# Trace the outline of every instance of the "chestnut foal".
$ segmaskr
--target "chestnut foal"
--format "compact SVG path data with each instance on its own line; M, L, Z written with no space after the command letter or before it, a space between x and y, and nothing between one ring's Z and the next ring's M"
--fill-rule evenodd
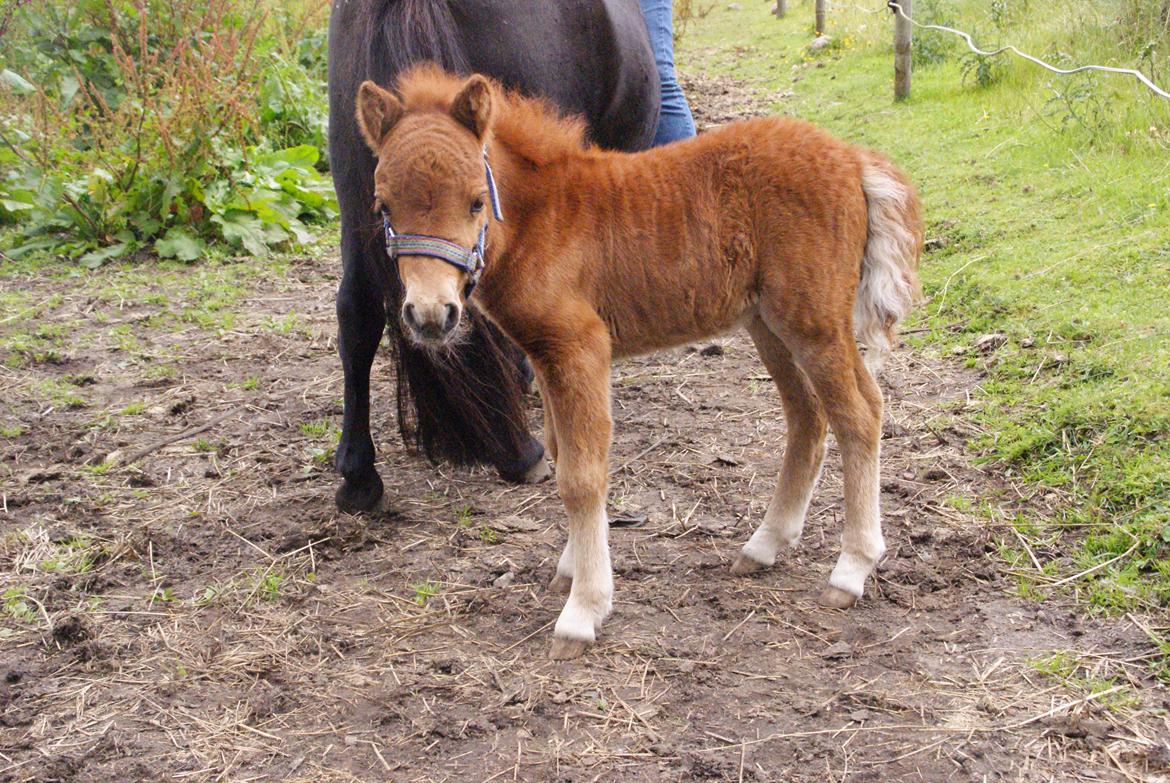
M377 159L374 206L385 220L388 251L405 289L401 319L411 340L437 351L456 338L465 300L476 282L474 302L526 351L534 365L545 409L545 435L569 521L568 540L551 587L570 594L555 626L552 656L580 656L611 609L613 586L607 539L607 458L611 437L609 369L614 357L675 346L745 326L779 390L788 424L787 446L777 488L760 527L743 547L731 570L739 575L773 565L780 549L796 545L821 467L828 425L836 435L844 466L845 521L840 556L819 601L828 607L852 606L885 548L880 526L878 464L882 397L854 339L861 339L873 368L890 346L893 328L920 295L916 270L924 232L914 188L892 164L874 152L847 144L804 122L775 118L735 123L687 141L636 154L605 152L584 144L581 123L556 116L544 103L507 92L478 74L463 80L427 66L400 76L397 96L368 81L359 89L356 118Z

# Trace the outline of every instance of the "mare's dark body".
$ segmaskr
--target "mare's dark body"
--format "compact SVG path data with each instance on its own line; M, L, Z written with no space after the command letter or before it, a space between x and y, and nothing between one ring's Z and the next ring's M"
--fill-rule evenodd
M338 339L345 383L343 430L335 461L344 481L336 500L343 510L371 510L382 495L383 485L374 467L374 447L369 428L369 382L371 365L386 325L397 368L399 426L405 440L433 459L445 459L461 464L484 462L495 465L504 477L519 481L543 456L543 447L529 433L523 401L518 351L472 307L467 308L474 329L449 355L436 359L407 344L400 333L398 315L402 293L395 273L386 266L378 216L372 214L374 159L359 134L354 116L357 89L365 78L391 88L398 74L413 63L431 59L450 71L484 73L526 93L547 97L567 111L585 116L592 140L603 146L634 151L649 146L656 127L659 101L657 72L637 0L333 0L329 44L330 160L341 209L343 276L337 295Z

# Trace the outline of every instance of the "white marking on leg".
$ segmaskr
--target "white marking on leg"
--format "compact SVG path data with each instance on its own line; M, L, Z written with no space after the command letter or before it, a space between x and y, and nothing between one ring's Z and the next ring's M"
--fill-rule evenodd
M773 565L780 550L795 548L799 542L813 491L819 479L824 453L823 446L818 448L817 466L809 473L786 469L782 471L776 490L761 524L742 549L743 554L754 561L767 566Z
M556 573L557 577L565 578L571 581L573 577L573 566L572 539L570 538L567 542L563 550L557 565Z
M570 540L572 569L572 586L569 597L555 625L554 634L559 637L591 642L595 637L595 629L611 611L613 590L612 572L607 540L608 522L603 506L598 510L581 514L579 519L570 518Z
M863 594L864 584L872 570L873 564L868 559L843 551L840 555L828 581L829 585L858 597Z
M846 517L842 537L842 550L828 584L858 597L862 595L865 581L886 549L882 534L879 507L879 446L866 444L857 440L851 442L841 439L845 478Z

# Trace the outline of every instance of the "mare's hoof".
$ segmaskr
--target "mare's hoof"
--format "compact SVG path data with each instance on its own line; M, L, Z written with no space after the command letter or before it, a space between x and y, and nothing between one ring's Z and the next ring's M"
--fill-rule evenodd
M361 483L346 480L338 489L335 496L335 501L339 510L346 513L381 513L389 509L388 502L385 496L383 482L375 472L371 480Z
M822 606L829 608L846 609L854 605L858 599L857 596L835 587L827 586L822 592L818 599L818 603Z
M562 638L554 636L552 646L550 652L550 658L557 660L569 660L581 657L590 644L589 642L582 640Z
M745 554L741 552L731 566L731 573L738 576L749 574L768 568L766 564L758 562Z
M549 584L548 589L551 593L558 594L570 594L572 583L572 579L567 576L557 574Z

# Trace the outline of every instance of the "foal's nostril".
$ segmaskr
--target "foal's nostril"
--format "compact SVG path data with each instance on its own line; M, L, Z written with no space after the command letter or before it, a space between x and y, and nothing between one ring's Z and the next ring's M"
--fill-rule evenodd
M404 305L402 315L404 321L410 328L418 329L419 325L416 314L415 308L413 304L408 303Z
M460 314L459 308L454 304L446 304L446 312L444 322L444 332L450 332L455 328L459 320Z

